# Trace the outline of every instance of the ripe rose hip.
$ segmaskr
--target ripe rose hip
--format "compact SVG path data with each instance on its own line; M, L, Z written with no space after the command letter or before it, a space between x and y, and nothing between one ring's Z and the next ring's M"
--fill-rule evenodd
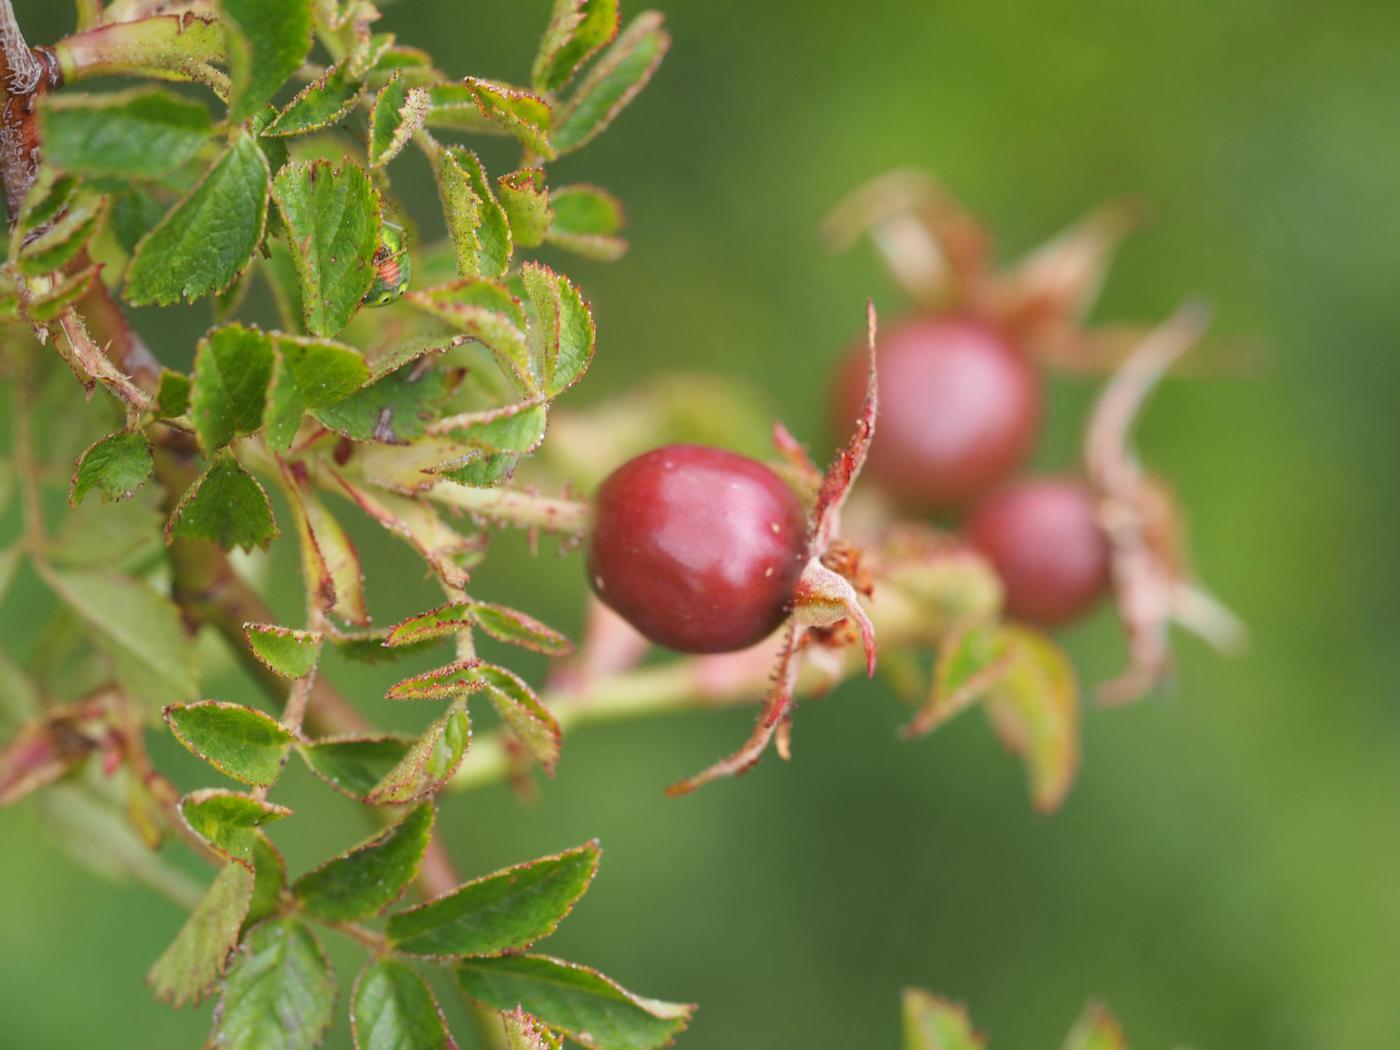
M1086 483L1074 478L1052 477L1016 481L986 495L973 509L964 527L967 540L992 563L1004 586L1006 611L1010 616L1040 626L1055 626L1074 620L1089 610L1108 589L1110 556L1108 540L1098 520L1095 497Z
M751 459L719 449L681 444L654 449L622 465L603 482L595 496L595 517L587 554L589 580L598 597L653 642L679 651L701 653L733 651L755 644L776 629L786 617L803 564L807 526L803 509L792 490L769 468Z
M1038 431L1042 406L1040 381L1032 365L989 324L971 317L922 314L905 318L883 329L879 342L879 423L866 468L888 495L909 509L925 514L960 508L1005 479L1028 456ZM865 391L865 355L852 353L838 375L834 407L838 433L842 432L858 409Z

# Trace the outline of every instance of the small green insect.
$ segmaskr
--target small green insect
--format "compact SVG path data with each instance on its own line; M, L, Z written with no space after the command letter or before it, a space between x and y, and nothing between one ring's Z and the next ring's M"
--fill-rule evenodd
M375 280L362 303L368 307L385 306L398 300L406 291L410 282L412 267L404 228L386 220L382 225L380 242L374 254L372 261L375 268Z

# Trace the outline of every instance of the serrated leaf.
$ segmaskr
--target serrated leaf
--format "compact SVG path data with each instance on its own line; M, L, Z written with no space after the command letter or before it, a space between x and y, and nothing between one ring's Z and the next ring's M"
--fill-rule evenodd
M298 750L309 769L333 788L357 800L362 800L404 759L415 741L411 738L391 735L375 736L328 738L300 745Z
M453 242L458 272L463 277L500 277L507 271L513 248L508 217L492 190L477 155L462 147L443 147L433 157L434 171L449 233Z
M909 988L903 992L904 1050L985 1050L985 1040L975 1032L964 1007L919 989Z
M457 416L441 421L435 429L472 448L490 452L513 452L526 453L534 451L544 441L548 418L547 405L536 401L526 401L491 410Z
M514 137L530 152L544 159L554 159L555 153L548 136L553 123L552 108L547 100L526 90L479 78L467 77L459 84L434 85L430 90L430 105L426 118L428 124L452 127L463 127L464 100L468 99L476 104L476 113L467 113L467 130L481 130L479 121L484 120L488 129L504 132Z
M483 630L498 640L552 656L564 656L572 652L573 646L567 637L545 624L515 609L487 603L475 603L471 609L471 616Z
M500 177L498 181L500 202L507 215L514 244L524 247L536 247L543 243L551 220L549 191L544 170L539 168L526 168Z
M494 1009L507 1010L521 1006L549 1027L560 1031L589 1050L655 1050L668 1045L689 1023L695 1006L638 997L592 969L541 955L516 955L490 959L467 959L454 968L460 989L470 998Z
M638 15L580 82L570 99L557 116L552 138L555 149L561 154L576 150L601 133L644 86L659 66L670 44L670 38L664 27L662 14L649 11Z
M450 324L486 346L502 369L524 392L533 393L538 385L532 371L526 335L527 322L523 307L504 285L484 278L466 278L446 285L408 291L405 301Z
M97 491L104 502L129 499L151 474L152 456L149 440L143 431L120 431L101 439L88 448L77 462L71 483L69 504L76 507L92 491Z
M269 392L265 418L267 444L273 451L284 452L289 449L305 413L328 407L351 396L369 381L370 371L361 354L351 347L332 342L280 335L276 340L277 353L275 369Z
M273 374L275 355L272 337L255 328L234 324L211 330L198 344L190 395L190 414L205 454L212 454L241 434L253 433L262 426L268 388Z
M72 202L80 186L80 181L76 176L60 173L50 167L41 167L25 198L14 234L22 240L53 220Z
M369 167L374 168L382 167L397 156L414 132L422 127L430 102L428 91L420 87L412 87L404 76L396 73L376 96L371 110L368 149Z
M39 126L46 161L63 170L82 175L153 179L182 167L209 139L213 125L205 106L158 88L152 87L101 95L45 95L39 110Z
M332 1023L337 987L327 956L311 932L295 919L270 920L250 930L228 973L214 1017L214 1026L208 1045L211 1050L305 1050L318 1044Z
M112 194L109 212L109 226L121 250L128 256L132 255L143 237L159 224L166 212L166 206L150 193L135 184L127 184L121 191Z
M451 635L471 627L472 621L470 616L471 602L452 602L405 619L390 629L383 643L387 648L423 643Z
M258 830L265 825L290 815L291 809L248 795L221 789L203 789L187 794L180 800L179 809L187 825L221 855L252 870Z
M594 186L576 185L552 190L550 195L551 219L545 238L547 242L589 258L611 261L621 257L627 250L627 241L616 234L625 224L625 214L620 201L608 192Z
M481 689L484 685L476 673L481 661L473 659L467 659L412 676L395 683L386 693L387 699L400 700L445 699Z
M364 581L358 552L337 519L327 510L310 484L284 466L283 475L288 499L298 530L306 585L324 611L333 613L349 623L366 627L370 621L364 594Z
M484 488L498 485L511 477L518 463L519 456L509 453L500 454L483 454L476 458L471 458L442 469L440 475L443 479L467 486Z
M214 543L226 550L264 548L279 535L267 494L260 483L230 455L221 452L181 497L166 526L165 537L167 544L180 540L203 540Z
M555 91L566 85L581 65L616 36L620 23L619 0L555 0L554 8L532 71L532 82L538 91Z
M1014 648L998 623L981 620L969 620L957 625L945 634L939 645L929 697L901 733L905 739L932 731L987 695L1007 673L1014 659Z
M402 962L385 958L370 962L356 980L352 994L351 1019L355 1050L456 1050L440 1008L428 984L420 974Z
M223 867L172 943L150 969L146 977L157 999L166 1001L176 1008L201 1001L211 990L225 971L229 957L237 947L241 929L253 895L254 875L242 866L231 863Z
M291 888L306 913L326 921L350 921L381 912L399 899L415 877L431 837L434 821L434 810L430 801L412 808L398 823L298 879Z
M270 171L266 157L251 136L241 132L198 182L137 245L126 274L123 296L134 305L169 305L182 299L191 300L227 289L251 261L264 232L267 217Z
M556 767L561 747L561 729L554 716L522 679L506 669L498 666L483 664L473 672L483 684L499 715L535 760L552 776Z
M1053 641L1033 629L1005 623L1001 629L1012 654L1010 666L982 704L1004 745L1023 759L1029 779L1033 804L1043 813L1057 809L1071 788L1078 768L1079 750L1079 699L1074 670L1066 654Z
M360 83L350 70L348 60L344 60L332 67L322 76L305 87L292 99L262 131L264 137L288 137L319 131L340 120L351 112L360 89Z
M255 833L252 842L252 861L255 875L251 901L243 925L244 931L277 911L281 908L281 895L286 886L286 861L264 833Z
M442 957L492 956L523 949L552 933L587 889L597 871L600 853L596 840L569 851L502 870L467 883L431 902L391 915L384 932L397 951L409 954Z
M263 712L240 705L211 701L167 706L164 712L165 719L175 737L191 752L231 778L256 786L270 786L278 780L288 748L294 741L293 734L279 722Z
M561 1037L551 1032L518 1006L515 1010L503 1013L502 1017L506 1040L506 1050L562 1050L563 1042Z
M73 201L65 212L37 236L24 242L20 250L17 263L20 273L32 276L44 275L62 268L85 247L105 217L109 201L105 197L79 196Z
M332 337L353 318L374 280L373 256L380 240L380 198L364 169L348 160L340 170L323 161L290 163L277 174L272 190L288 231L301 287L304 323L311 334Z
M401 444L421 436L443 400L450 391L449 379L435 364L432 347L385 373L376 368L369 384L346 399L315 410L316 418L325 426L358 441L373 441L388 444Z
M156 417L160 419L173 419L186 413L190 407L192 384L191 377L162 367L155 397L154 408Z
M521 269L521 278L534 310L536 322L531 329L531 350L547 396L558 396L579 380L591 362L595 347L596 332L590 308L572 283L543 264L527 263Z
M275 625L250 623L244 625L244 632L251 651L260 662L279 675L292 679L305 677L315 668L323 639L319 633Z
M110 657L119 683L127 694L157 712L166 704L191 699L196 691L192 644L175 605L135 579L106 572L52 572L44 577L56 594L92 629L92 641Z
M1114 1016L1102 1003L1090 1002L1063 1043L1063 1050L1128 1050L1128 1043L1120 1025Z
M218 0L224 26L232 91L229 100L229 119L237 124L247 120L263 108L303 63L311 47L313 22L311 0Z
M470 721L465 702L457 699L415 742L403 758L364 798L369 805L403 804L420 800L436 793L453 777L469 745L471 734Z

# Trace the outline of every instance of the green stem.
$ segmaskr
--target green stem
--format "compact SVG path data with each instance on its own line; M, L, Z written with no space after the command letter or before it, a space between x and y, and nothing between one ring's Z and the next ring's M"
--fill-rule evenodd
M591 507L584 501L560 497L547 497L519 489L505 488L474 488L443 480L424 493L424 497L438 503L466 511L473 516L498 525L511 525L569 536L580 536L586 531L591 520Z

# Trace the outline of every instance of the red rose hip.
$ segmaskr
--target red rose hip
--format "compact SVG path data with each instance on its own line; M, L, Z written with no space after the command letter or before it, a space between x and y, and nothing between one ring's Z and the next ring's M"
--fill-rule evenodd
M586 553L589 580L597 596L652 642L683 652L708 653L732 651L753 645L775 630L786 617L803 564L807 526L803 509L792 490L770 469L754 460L719 449L683 444L653 449L621 466L602 483L595 497L595 518Z
M878 349L880 416L867 467L871 477L902 506L921 513L942 512L962 507L1003 480L1022 463L1033 447L1043 407L1040 380L1030 362L991 325L972 317L924 314L907 317L882 330ZM848 426L864 396L867 366L864 354L852 354L840 369L833 406L839 434Z
M1110 576L1109 542L1098 520L1095 497L1087 484L1075 478L1052 477L1022 480L1003 486L979 501L964 526L968 542L991 562L1004 586L1006 611L1010 616L1040 626L1051 627L1069 622L1085 614L1106 592Z

